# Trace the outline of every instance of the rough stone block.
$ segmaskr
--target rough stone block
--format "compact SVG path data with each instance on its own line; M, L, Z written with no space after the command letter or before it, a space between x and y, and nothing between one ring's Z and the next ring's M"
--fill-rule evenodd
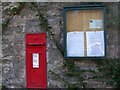
M11 26L15 26L16 27L22 24L23 22L23 20L21 16L17 15L16 15L10 20L9 24L10 23L9 25Z
M37 19L32 19L34 20L28 20L26 21L25 32L28 33L36 33L41 32L39 24L41 22Z

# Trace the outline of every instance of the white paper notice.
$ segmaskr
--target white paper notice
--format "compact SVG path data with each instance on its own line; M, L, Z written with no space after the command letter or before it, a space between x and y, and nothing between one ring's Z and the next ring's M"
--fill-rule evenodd
M102 20L100 20L90 19L89 24L91 29L92 28L102 28Z
M39 68L39 54L37 53L33 53L33 68Z
M87 40L87 56L104 56L104 31L95 31L97 32L93 31L88 31L90 32L86 32Z
M84 32L68 32L67 35L67 56L71 56L69 57L75 56L79 57L84 56Z

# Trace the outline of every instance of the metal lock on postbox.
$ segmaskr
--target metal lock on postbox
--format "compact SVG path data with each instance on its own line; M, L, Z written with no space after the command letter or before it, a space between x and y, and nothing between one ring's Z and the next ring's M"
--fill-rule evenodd
M46 80L46 33L41 33L37 34L26 34L26 76L27 88L46 88L47 85Z

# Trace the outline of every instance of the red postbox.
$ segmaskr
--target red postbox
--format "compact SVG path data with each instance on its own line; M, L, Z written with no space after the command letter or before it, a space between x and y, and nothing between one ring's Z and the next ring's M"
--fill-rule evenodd
M26 34L26 76L27 88L45 88L47 87L46 76L46 33L40 33L36 34Z

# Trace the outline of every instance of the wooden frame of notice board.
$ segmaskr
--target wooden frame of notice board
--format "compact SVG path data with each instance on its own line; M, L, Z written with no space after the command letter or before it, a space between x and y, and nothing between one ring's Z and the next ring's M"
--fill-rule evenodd
M94 59L104 59L106 56L106 7L103 5L99 5L95 4L97 5L82 5L75 7L64 7L63 11L64 11L63 15L64 25L64 58L69 59L81 59L85 58Z

